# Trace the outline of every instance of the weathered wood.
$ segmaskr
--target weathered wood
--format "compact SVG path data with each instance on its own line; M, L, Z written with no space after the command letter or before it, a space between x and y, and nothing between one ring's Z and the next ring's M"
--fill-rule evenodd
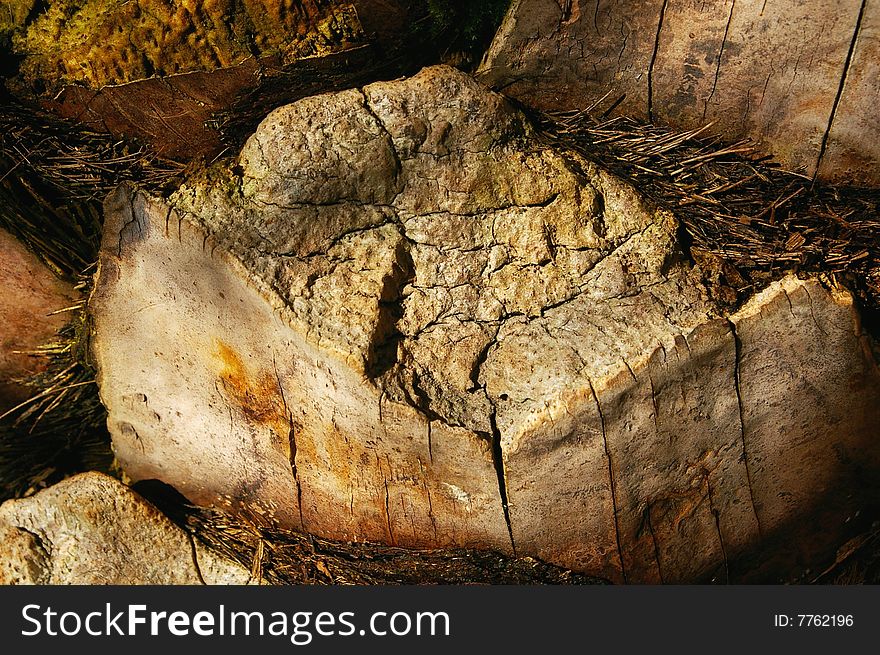
M795 1L729 0L714 3L664 0L612 3L593 0L521 0L514 2L481 68L481 80L527 104L542 109L583 109L609 93L608 103L625 94L617 112L689 129L714 121L713 129L732 141L746 136L788 168L810 177L816 174L831 182L878 185L877 121L872 119L880 94L871 71L877 50L877 24L880 6L867 0L809 3Z
M132 479L163 479L194 501L248 512L254 519L336 539L421 547L475 546L528 556L617 581L643 582L747 579L746 557L779 572L801 557L814 562L845 529L846 520L877 492L858 477L878 471L880 376L849 294L791 277L772 285L731 316L714 303L701 271L681 256L675 218L576 152L540 142L523 116L460 72L437 66L405 80L306 99L271 113L235 161L207 172L165 201L122 187L108 199L99 273L90 305L95 317L94 351L117 456ZM822 529L803 520L821 505Z
M880 160L880 145L875 137L878 120L877 99L880 70L880 9L876 3L866 1L862 3L862 12L858 27L853 37L850 61L841 80L837 105L827 127L826 148L819 163L818 173L821 178L848 181L861 185L877 186L878 176L877 171Z

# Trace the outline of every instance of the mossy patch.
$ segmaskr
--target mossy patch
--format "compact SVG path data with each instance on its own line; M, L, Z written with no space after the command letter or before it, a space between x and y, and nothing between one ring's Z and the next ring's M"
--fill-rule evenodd
M0 0L0 39L4 39L9 37L13 31L26 24L28 17L37 4L37 0Z
M25 26L18 17L18 28L12 37L12 51L24 57L20 71L25 81L40 91L60 83L78 83L94 88L152 77L196 71L208 71L235 65L252 56L280 54L285 60L327 54L350 46L362 39L362 31L355 12L349 3L325 0L53 0L48 0L41 13Z

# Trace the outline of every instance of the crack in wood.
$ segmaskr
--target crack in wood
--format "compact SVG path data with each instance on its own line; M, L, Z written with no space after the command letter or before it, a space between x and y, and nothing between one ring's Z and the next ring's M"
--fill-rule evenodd
M502 504L502 509L508 533L513 556L517 558L517 552L509 509L509 503L504 465L500 431L497 425L497 410L490 398L490 402L492 410L490 416L492 459L497 476L499 493Z
M730 579L729 563L720 523L720 512L715 506L708 471L704 471L704 479L706 486L707 499L709 503L710 512L713 516L723 560L725 575L725 583L729 583Z
M707 115L708 107L716 91L724 51L726 44L733 15L736 4L736 0L732 0L729 13L725 27L716 62L716 66L712 88L708 96L704 102L704 107L702 118L704 121Z
M658 540L652 524L651 511L653 504L650 502L646 505L643 517L643 524L647 529L652 541L654 552L654 557L657 569L658 576L662 585L666 583L661 564L659 541Z
M654 122L653 107L653 71L658 54L660 38L667 6L669 0L663 0L659 15L658 24L654 42L653 50L648 69L647 76L647 113L649 122Z
M208 584L204 578L199 561L197 552L197 548L193 534L186 530L184 530L190 544L192 561L196 575L201 585L207 586Z
M728 319L728 323L734 342L734 366L733 371L734 387L737 398L741 431L742 457L746 475L746 479L749 492L750 501L755 519L759 537L763 539L763 532L755 501L746 438L746 431L744 417L744 404L741 389L741 374L742 342L737 332L735 323Z
M297 453L296 432L292 414L287 403L280 376L278 372L275 357L273 353L273 367L278 389L288 423L289 462L296 487L297 503L301 530L306 530L303 514L302 505L302 487L298 472L296 461Z
M384 494L384 506L387 530L389 538L389 542L392 546L396 545L396 541L394 535L390 516L389 493L387 477L383 476Z
M867 2L867 0L862 0L856 22L853 34L844 63L843 70L838 88L834 99L825 131L823 135L817 160L813 176L813 184L816 182L827 147L836 114L842 97L856 45L861 28Z
M615 531L615 536L621 573L624 583L627 584L627 575L626 566L624 561L620 530L614 470L613 463L607 438L605 418L594 386L592 380L588 379L589 388L596 406L600 421L604 450L608 466L609 480Z

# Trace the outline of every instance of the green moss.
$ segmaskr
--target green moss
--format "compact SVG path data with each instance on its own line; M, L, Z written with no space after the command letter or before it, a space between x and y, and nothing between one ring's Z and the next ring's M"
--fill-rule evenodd
M4 49L8 49L12 34L26 24L27 20L37 3L37 0L0 0L0 46Z
M0 0L0 33L11 31L16 28L24 25L29 15L37 3L37 0Z
M348 3L330 0L44 0L40 11L25 27L20 20L13 27L12 46L15 53L24 57L21 70L24 79L40 93L62 83L81 83L93 88L153 77L195 71L207 71L235 65L253 56L280 54L289 59L320 55L347 47L363 36L359 21Z

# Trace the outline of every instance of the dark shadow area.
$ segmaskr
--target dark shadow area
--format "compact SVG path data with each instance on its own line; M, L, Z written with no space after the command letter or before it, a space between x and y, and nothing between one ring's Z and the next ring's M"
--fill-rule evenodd
M253 572L253 577L271 584L356 584L360 585L439 584L605 584L602 580L578 574L529 558L510 558L495 552L466 549L413 550L370 543L348 543L332 541L290 531L260 527L241 516L233 517L216 510L194 507L173 488L157 480L136 482L134 489L213 551L238 563Z

